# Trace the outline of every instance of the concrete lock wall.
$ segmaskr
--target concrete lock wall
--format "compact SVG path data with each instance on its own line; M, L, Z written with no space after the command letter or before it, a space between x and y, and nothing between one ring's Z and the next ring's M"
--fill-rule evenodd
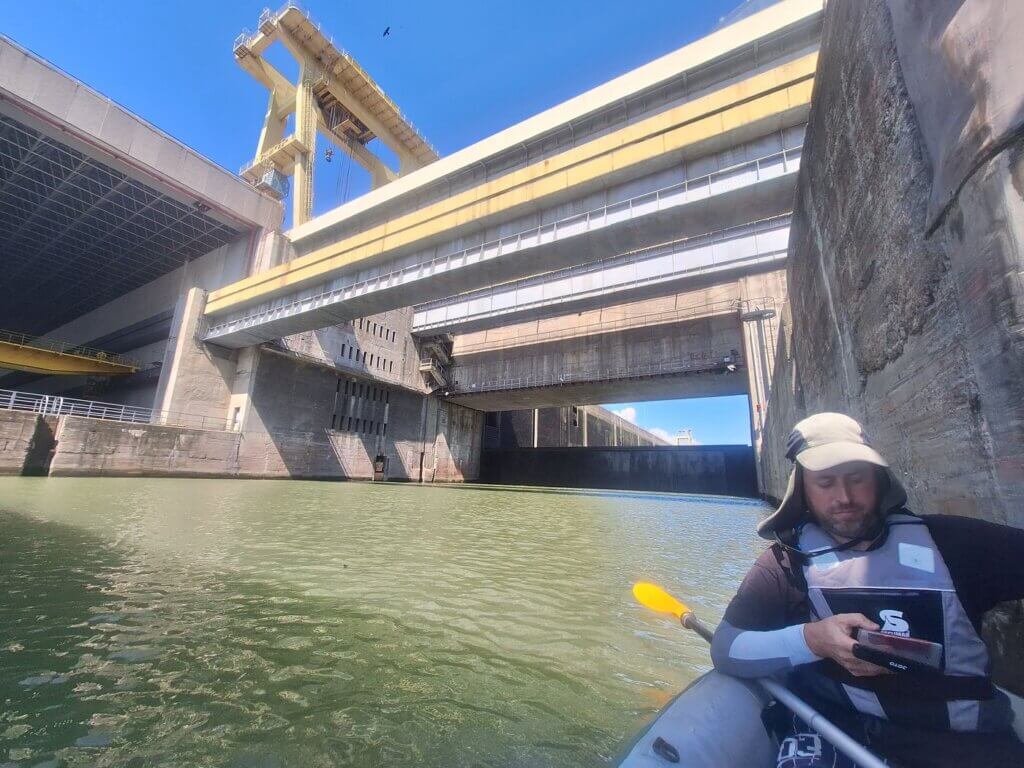
M385 479L432 482L460 482L478 479L483 414L432 398L401 390L392 390L389 404L395 426L385 437L329 429L337 376L326 370L270 354L260 362L267 376L256 390L254 412L264 415L253 422L267 427L239 432L143 424L131 424L66 416L56 420L56 451L48 470L51 476L132 476L243 477L313 479L372 479L375 457L386 456ZM33 439L41 419L33 414L0 414L0 474L30 474ZM305 397L300 407L286 407L284 399L297 390Z
M527 484L551 487L590 488L713 494L754 497L758 493L753 449L748 446L661 446L649 448L632 447L504 449L484 453L480 480L491 483L517 485Z
M138 425L68 416L62 417L56 433L57 447L48 473L52 476L167 476L190 477L228 477L237 475L237 460L241 435L232 432L153 425Z
M1024 85L1018 67L1000 65L1018 55L1024 20L1021 4L953 1L890 3L879 0L836 0L827 6L822 48L793 217L788 270L790 304L783 316L761 462L764 493L780 497L789 468L783 456L786 435L796 419L821 410L841 410L863 421L872 440L907 485L910 508L919 513L953 513L1024 527L1024 293L1019 276L1024 265ZM1024 692L1024 609L1014 604L991 613L987 623L1001 681Z

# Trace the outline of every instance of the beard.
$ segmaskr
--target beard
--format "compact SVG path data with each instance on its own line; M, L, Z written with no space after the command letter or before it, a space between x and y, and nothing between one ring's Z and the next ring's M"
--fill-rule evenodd
M880 518L876 510L870 509L845 507L829 510L826 514L819 516L818 524L834 538L847 540L865 538L871 536L877 529Z

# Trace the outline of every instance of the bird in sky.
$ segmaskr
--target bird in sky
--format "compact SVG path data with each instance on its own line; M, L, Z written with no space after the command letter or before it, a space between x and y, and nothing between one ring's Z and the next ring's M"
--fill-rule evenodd
M390 26L387 26L383 33L382 37L387 37L390 33Z

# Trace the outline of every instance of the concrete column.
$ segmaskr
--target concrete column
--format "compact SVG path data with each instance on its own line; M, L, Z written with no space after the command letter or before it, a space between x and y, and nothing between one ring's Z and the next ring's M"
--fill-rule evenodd
M771 372L765 348L764 318L743 320L743 355L747 369L749 392L749 405L751 413L751 437L756 456L760 456L763 430L769 394L769 383L771 379Z
M252 397L260 358L258 348L254 347L248 347L238 351L235 375L232 382L227 418L229 430L244 431L251 412Z
M585 406L581 406L580 411L583 421L583 447L587 447L588 443L588 420L587 411Z
M228 428L229 408L236 369L237 353L204 343L201 339L206 292L198 287L192 287L180 298L176 308L156 396L155 408L161 411L188 416L190 425L221 429Z
M764 490L760 464L763 436L774 371L774 359L780 324L779 311L785 303L788 293L785 272L778 271L744 277L739 280L743 345L742 354L747 369L751 432L751 443L754 448L759 487Z
M539 409L533 409L533 447L536 448L539 446Z

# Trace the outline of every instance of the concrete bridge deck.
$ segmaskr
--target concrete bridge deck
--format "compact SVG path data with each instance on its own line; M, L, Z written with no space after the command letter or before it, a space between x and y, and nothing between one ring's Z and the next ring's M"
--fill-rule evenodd
M413 333L419 335L468 332L569 311L582 311L628 298L680 289L681 284L688 281L722 279L718 274L777 269L785 262L789 233L789 214L631 252L624 255L455 296L415 307Z
M277 300L210 326L205 340L227 347L241 347L391 309L553 269L620 255L623 251L661 243L675 236L685 236L734 223L738 211L753 217L783 213L791 207L791 195L799 165L800 150L798 146L569 216L437 257L403 266L410 260L392 261L372 271L372 276L364 279L362 270L352 274L351 279L337 278L301 298ZM220 292L215 292L209 301L216 308Z
M485 182L375 224L345 234L283 264L213 292L205 311L210 326L206 340L228 347L239 347L428 299L434 299L663 242L670 239L737 224L736 211L749 220L788 211L800 149L790 138L808 110L816 53L791 52L750 75L723 82L690 99ZM406 176L407 183L430 171L441 162Z

